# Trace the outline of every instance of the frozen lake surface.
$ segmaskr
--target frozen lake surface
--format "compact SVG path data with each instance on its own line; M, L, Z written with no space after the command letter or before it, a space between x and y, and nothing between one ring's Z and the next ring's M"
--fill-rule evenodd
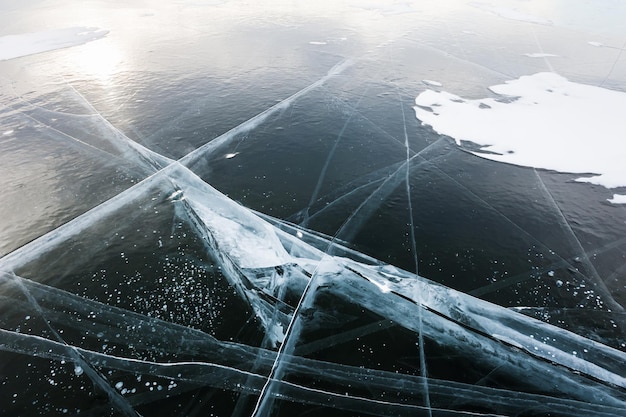
M410 1L264 2L182 0L173 2L81 2L32 0L0 3L0 369L0 415L189 416L501 416L624 416L626 397L626 109L626 5L616 0L470 2L451 0L431 4Z

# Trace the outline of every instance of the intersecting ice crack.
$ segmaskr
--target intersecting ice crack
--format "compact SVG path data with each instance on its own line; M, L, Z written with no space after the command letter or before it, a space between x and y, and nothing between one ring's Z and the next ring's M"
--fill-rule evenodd
M619 415L626 405L626 369L623 352L424 279L418 275L415 236L411 235L411 248L416 260L413 274L354 252L338 243L356 230L355 222L362 222L388 194L404 181L412 220L410 173L423 164L434 164L422 154L444 143L442 138L414 155L409 146L403 107L406 159L372 184L381 183L344 223L334 237L326 238L299 226L251 212L215 190L196 175L189 166L242 133L250 131L309 92L341 73L350 62L341 62L318 81L174 162L134 143L91 107L112 135L107 136L124 157L130 158L152 172L143 181L69 222L0 259L0 286L7 289L17 287L27 299L11 307L24 316L34 307L54 337L1 330L0 349L39 358L76 363L109 397L110 403L122 414L135 416L134 406L167 398L168 394L150 390L141 395L123 397L99 369L153 376L171 381L167 393L181 394L206 385L256 399L254 415L271 415L278 401L319 406L331 406L350 412L387 415L476 415L447 407L457 401L507 414L533 409L548 410L566 415ZM254 313L266 333L260 347L220 341L203 332L100 303L22 278L14 272L65 242L162 188L204 244L207 252L212 253L229 285ZM352 340L394 327L409 331L418 336L420 373L413 375L318 360L303 353L321 351L343 340ZM425 340L488 369L506 369L510 377L527 382L531 388L511 394L508 390L429 377L426 372ZM377 319L326 338L316 338L304 343L315 330L324 329L324 297L335 297L346 305L355 305ZM92 345L81 347L68 344L56 328L67 328L99 343L101 339L118 340L119 346L133 352L117 355L99 351ZM153 356L194 357L194 361L161 362L147 359ZM401 401L370 395L369 391L393 392ZM247 412L245 401L238 402L234 414ZM341 322L341 312L332 311ZM163 337L173 342L163 346Z

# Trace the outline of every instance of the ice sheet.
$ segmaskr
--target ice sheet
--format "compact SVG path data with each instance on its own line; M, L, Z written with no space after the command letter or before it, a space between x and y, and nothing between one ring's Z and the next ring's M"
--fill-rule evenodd
M417 97L415 110L417 118L437 132L452 137L460 147L465 141L480 145L481 149L472 153L487 159L513 164L570 173L592 173L596 175L580 177L577 181L601 185L610 188L626 186L626 148L623 144L626 121L621 115L621 109L626 108L626 93L573 82L557 74L545 72L523 77L488 88L497 96L480 99L466 99L447 92L425 91Z
M107 35L108 31L90 27L72 27L70 28L51 30L29 33L11 35L7 35L0 37L0 60L8 60L20 57L79 45L96 40L100 39Z
M452 169L463 159L481 161L456 150L447 139L422 127L423 147L417 139L418 122L409 116L412 98L426 86L458 85L453 76L423 72L404 85L398 68L387 68L395 53L413 43L386 42L379 55L343 60L330 41L324 51L322 69L286 94L218 132L209 134L177 161L140 144L146 125L127 131L105 117L112 114L121 125L135 127L134 113L148 115L126 104L141 92L131 92L120 105L111 85L104 86L104 99L94 104L67 80L51 90L54 106L40 105L8 88L0 118L11 121L1 131L6 144L30 134L61 145L75 147L115 165L119 160L136 167L144 179L0 259L0 342L4 387L0 401L16 414L28 409L43 415L142 415L144 410L170 415L295 415L500 416L505 415L622 416L626 405L626 365L622 324L624 314L611 278L596 271L596 255L621 254L624 239L585 247L560 207L546 176L530 170L532 200L555 227L549 231L567 242L555 254L553 243L496 201L511 178L497 177L499 187L471 183L494 164L480 162L476 176ZM494 273L472 291L480 296L510 288L519 293L548 289L548 296L526 306L507 308L425 278L423 271L442 254L425 252L423 242L455 246L455 235L440 224L452 216L429 217L430 212L466 206L471 215L453 225L485 237L495 223L529 246L527 258L550 257L510 275L501 258L489 259ZM567 103L581 99L606 98L607 90L573 84L553 74L540 74L491 88L504 99L465 100L448 93L425 92L417 110L438 133L438 123L464 131L486 112L485 123L503 122L493 137L525 123L511 124L519 114L540 124L557 116L542 114L555 109L579 109ZM299 224L245 207L209 184L206 165L237 187L242 166L274 164L264 151L280 142L288 151L279 176L286 183L311 161L319 163L308 169L310 192L294 217ZM400 244L409 255L407 270L378 259L353 245L358 235L366 235L381 246ZM257 177L258 185L273 200L288 205L297 198ZM387 16L412 10L412 3L364 5ZM316 124L335 127L326 145L305 153L307 141L323 141ZM389 241L377 242L376 226L392 230L394 219L406 226ZM329 235L307 227L323 217L340 223ZM487 10L528 24L533 18L482 4ZM316 43L333 37L307 33L296 44ZM185 96L183 112L201 113L199 102ZM493 248L481 247L465 259L459 250L456 261L471 270L473 254ZM148 121L168 125L180 122L169 110L165 119ZM505 143L503 154L511 148L523 155L523 145ZM507 246L498 230L497 251ZM436 59L420 48L419 60ZM194 39L202 32L188 20ZM197 13L200 3L183 1ZM399 216L377 222L388 211ZM290 136L297 136L296 150L291 149ZM546 143L531 142L534 153ZM434 236L427 237L429 223L434 223ZM504 270L502 280L494 279L498 268ZM477 137L493 126L479 126ZM611 202L622 202L624 196L616 193ZM435 55L449 57L446 51L435 49ZM290 163L304 153L303 164ZM607 177L613 172L586 171ZM535 288L518 285L536 280ZM532 299L516 293L516 301Z

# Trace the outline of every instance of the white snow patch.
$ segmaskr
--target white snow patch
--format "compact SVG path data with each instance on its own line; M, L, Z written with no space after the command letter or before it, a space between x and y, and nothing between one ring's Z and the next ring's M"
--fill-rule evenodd
M590 42L586 42L590 45L596 47L603 47L604 45L603 43L594 41L588 41Z
M442 83L436 81L424 79L425 80L422 80L423 83L430 86L442 87Z
M609 202L613 204L626 204L626 195L614 194L612 199L608 199Z
M0 60L7 60L29 55L75 46L99 39L105 36L109 32L98 28L86 27L74 27L69 28L5 36L0 37Z
M503 18L530 23L546 25L553 25L552 21L536 16L527 14L516 9L511 9L503 7L498 7L489 3L475 2L470 2L469 5L471 6L490 13Z
M470 141L484 148L473 153L484 158L506 163L571 173L592 173L596 175L579 178L576 181L593 183L609 188L626 186L626 118L623 113L626 108L626 93L572 82L557 74L545 72L523 77L498 85L490 87L491 91L507 99L499 101L493 98L475 99L464 99L448 92L425 91L416 98L415 116L425 125L429 125L439 133L454 138L459 146L464 141ZM622 197L617 195L610 202L623 202Z
M553 57L558 57L558 55L547 53L526 53L522 55L532 58L536 58Z
M309 44L314 45L326 45L327 43L328 42L320 41L310 41Z

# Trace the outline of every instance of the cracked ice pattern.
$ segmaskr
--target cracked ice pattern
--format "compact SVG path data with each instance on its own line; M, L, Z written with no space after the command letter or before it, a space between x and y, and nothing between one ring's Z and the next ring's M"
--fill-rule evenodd
M79 79L41 85L42 94L32 93L33 80L3 79L1 99L5 172L19 178L38 178L5 194L25 212L3 211L25 222L7 226L7 237L36 232L23 242L3 241L4 255L0 260L0 356L3 363L0 402L13 416L28 410L31 415L188 415L267 416L319 414L424 416L497 415L622 416L626 401L623 277L626 242L614 222L616 238L596 238L586 225L604 226L603 210L622 213L620 207L596 206L595 217L576 216L579 205L568 205L558 176L480 161L408 116L417 89L423 92L427 74L412 75L409 83L399 66L388 74L379 62L394 63L399 50L417 47L401 26L396 38L364 51L341 50L342 38L329 36L324 47L337 48L323 66L267 94L245 118L238 113L207 136L181 135L185 125L216 129L206 116L231 107L225 95L217 104L194 83L177 112L152 129L121 116L136 92L122 103L95 102ZM416 48L434 66L455 61L427 39ZM374 23L405 14L383 12L373 5L361 12ZM211 13L226 13L226 1L206 5L185 3L182 13L199 13L198 8L212 6ZM33 195L53 189L55 198L41 209ZM404 2L396 9L417 16L416 8ZM474 68L474 61L465 56L457 70ZM142 19L154 18L155 12L138 11ZM437 78L428 87L455 82ZM232 79L243 83L246 70ZM492 67L471 74L493 73ZM301 43L311 45L309 33Z

